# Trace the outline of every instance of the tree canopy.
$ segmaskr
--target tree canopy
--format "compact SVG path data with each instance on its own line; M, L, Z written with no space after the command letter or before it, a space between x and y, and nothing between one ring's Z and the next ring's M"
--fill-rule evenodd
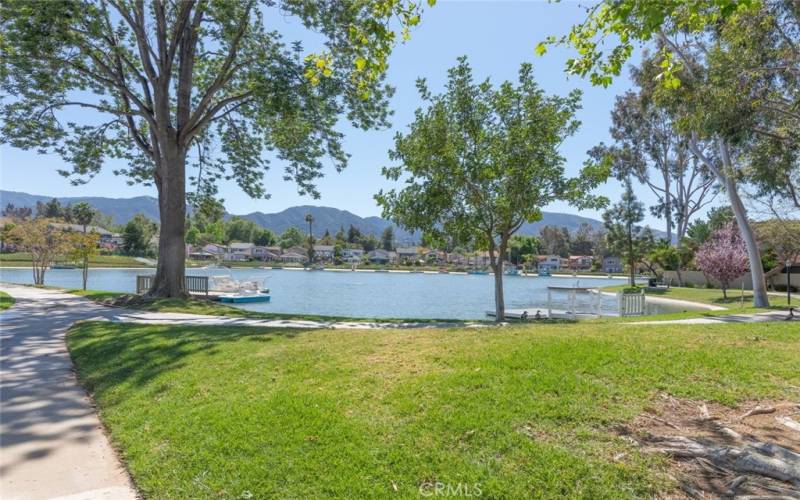
M0 10L3 62L0 85L4 93L15 96L0 106L0 140L16 147L58 153L73 169L61 171L76 183L85 182L100 171L108 159L124 160L125 166L115 171L133 181L157 186L160 212L159 261L151 295L184 296L186 181L194 185L194 200L217 196L217 180L233 180L251 197L265 197L264 174L270 162L267 150L283 165L285 178L296 181L300 192L318 196L314 182L321 176L325 157L340 171L348 160L336 124L343 115L356 127L369 130L387 126L389 88L383 81L392 45L408 37L408 29L419 22L422 6L418 3L393 0L342 1L198 0L151 2L120 0L69 0L44 4L25 0L7 0ZM274 22L289 18L323 39L320 50L307 50L300 41L286 42ZM98 118L76 123L64 121L61 111L76 107L93 110Z
M465 57L448 72L448 81L443 94L433 95L423 79L417 83L420 96L427 107L417 110L408 134L397 134L390 158L399 165L383 168L384 175L392 181L403 179L404 188L376 194L376 198L385 215L402 226L451 241L453 245L475 244L488 250L496 279L496 320L503 321L502 271L510 237L525 223L541 219L541 207L560 198L579 205L595 206L603 200L589 196L589 192L608 172L590 165L576 178L566 178L564 171L564 160L559 151L560 144L579 127L574 115L580 104L580 95L576 90L565 97L546 95L536 82L530 64L521 65L517 83L505 82L494 88L488 79L477 83Z

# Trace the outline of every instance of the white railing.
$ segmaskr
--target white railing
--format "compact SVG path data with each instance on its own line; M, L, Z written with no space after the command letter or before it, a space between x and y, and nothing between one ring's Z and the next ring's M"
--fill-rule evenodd
M644 315L646 311L644 291L637 293L617 293L618 301L619 316L635 316Z

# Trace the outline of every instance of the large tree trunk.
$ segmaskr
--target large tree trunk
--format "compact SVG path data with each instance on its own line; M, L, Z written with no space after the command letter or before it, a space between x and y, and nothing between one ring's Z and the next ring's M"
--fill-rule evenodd
M186 212L185 189L185 153L176 144L163 145L164 163L156 180L159 195L160 223L157 270L153 284L147 295L153 297L165 297L184 298L188 297L185 287L185 220Z
M731 162L729 149L725 141L720 141L720 149L723 163L728 171L724 181L726 190L739 228L746 245L749 259L753 290L753 307L769 307L769 302L760 251L757 244L754 232L748 221L746 210L738 193L736 181L731 174Z
M697 158L701 160L714 174L718 181L724 185L739 228L747 248L753 287L753 307L769 307L769 302L761 259L760 252L757 245L754 233L747 218L746 210L739 196L731 158L729 146L725 140L717 138L716 142L719 150L724 170L722 171L702 153L697 144L697 135L692 133L692 138L689 142L690 148Z
M505 308L504 303L503 280L503 260L501 256L493 267L494 269L495 293L495 321L500 322L505 321Z

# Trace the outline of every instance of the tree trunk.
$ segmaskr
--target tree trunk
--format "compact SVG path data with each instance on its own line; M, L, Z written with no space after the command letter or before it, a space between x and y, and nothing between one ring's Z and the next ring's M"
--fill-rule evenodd
M185 288L185 219L186 213L185 190L185 153L176 144L162 144L162 153L164 157L164 163L156 176L156 184L159 196L160 222L157 269L152 286L147 296L154 297L188 298Z
M739 228L746 245L749 259L753 290L753 307L769 307L769 301L760 253L754 233L747 218L746 210L738 194L736 181L730 173L731 162L729 149L726 143L720 140L720 147L723 164L728 170L724 180L726 190Z
M632 287L636 286L635 283L635 260L633 250L633 245L632 228L629 223L628 228L628 238L629 272L630 286Z
M83 290L85 291L87 289L88 273L89 259L86 248L84 250L82 276ZM82 245L83 247L86 243L87 225L83 224L83 231L84 236L83 240Z
M504 303L503 280L503 261L501 256L493 267L494 268L495 288L495 321L500 322L505 321L505 308Z

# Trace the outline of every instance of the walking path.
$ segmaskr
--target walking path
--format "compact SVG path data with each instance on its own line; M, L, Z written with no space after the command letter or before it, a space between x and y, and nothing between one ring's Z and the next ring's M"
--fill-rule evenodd
M92 403L76 380L64 341L64 333L77 320L107 317L109 309L67 294L49 290L0 285L0 289L11 294L18 302L0 315L0 466L0 496L4 499L45 499L63 497L74 499L136 499L136 494L126 473L106 438Z
M136 499L135 490L108 441L91 402L75 378L64 340L65 331L76 321L91 320L155 324L211 325L304 328L425 328L482 326L486 324L342 322L255 319L175 313L148 312L103 306L77 296L58 291L0 283L0 289L16 298L16 304L0 315L0 404L2 411L0 422L0 497L4 499L41 499L62 497L72 499ZM649 321L629 324L753 322L783 320L786 313L777 311L750 315L736 315L669 321Z
M789 318L789 312L776 310L767 312L746 314L733 314L721 316L712 316L697 318L692 318L677 320L654 320L625 323L631 325L654 324L713 324L736 323L748 323L791 320L792 321L800 321L800 311L796 311L793 318Z

